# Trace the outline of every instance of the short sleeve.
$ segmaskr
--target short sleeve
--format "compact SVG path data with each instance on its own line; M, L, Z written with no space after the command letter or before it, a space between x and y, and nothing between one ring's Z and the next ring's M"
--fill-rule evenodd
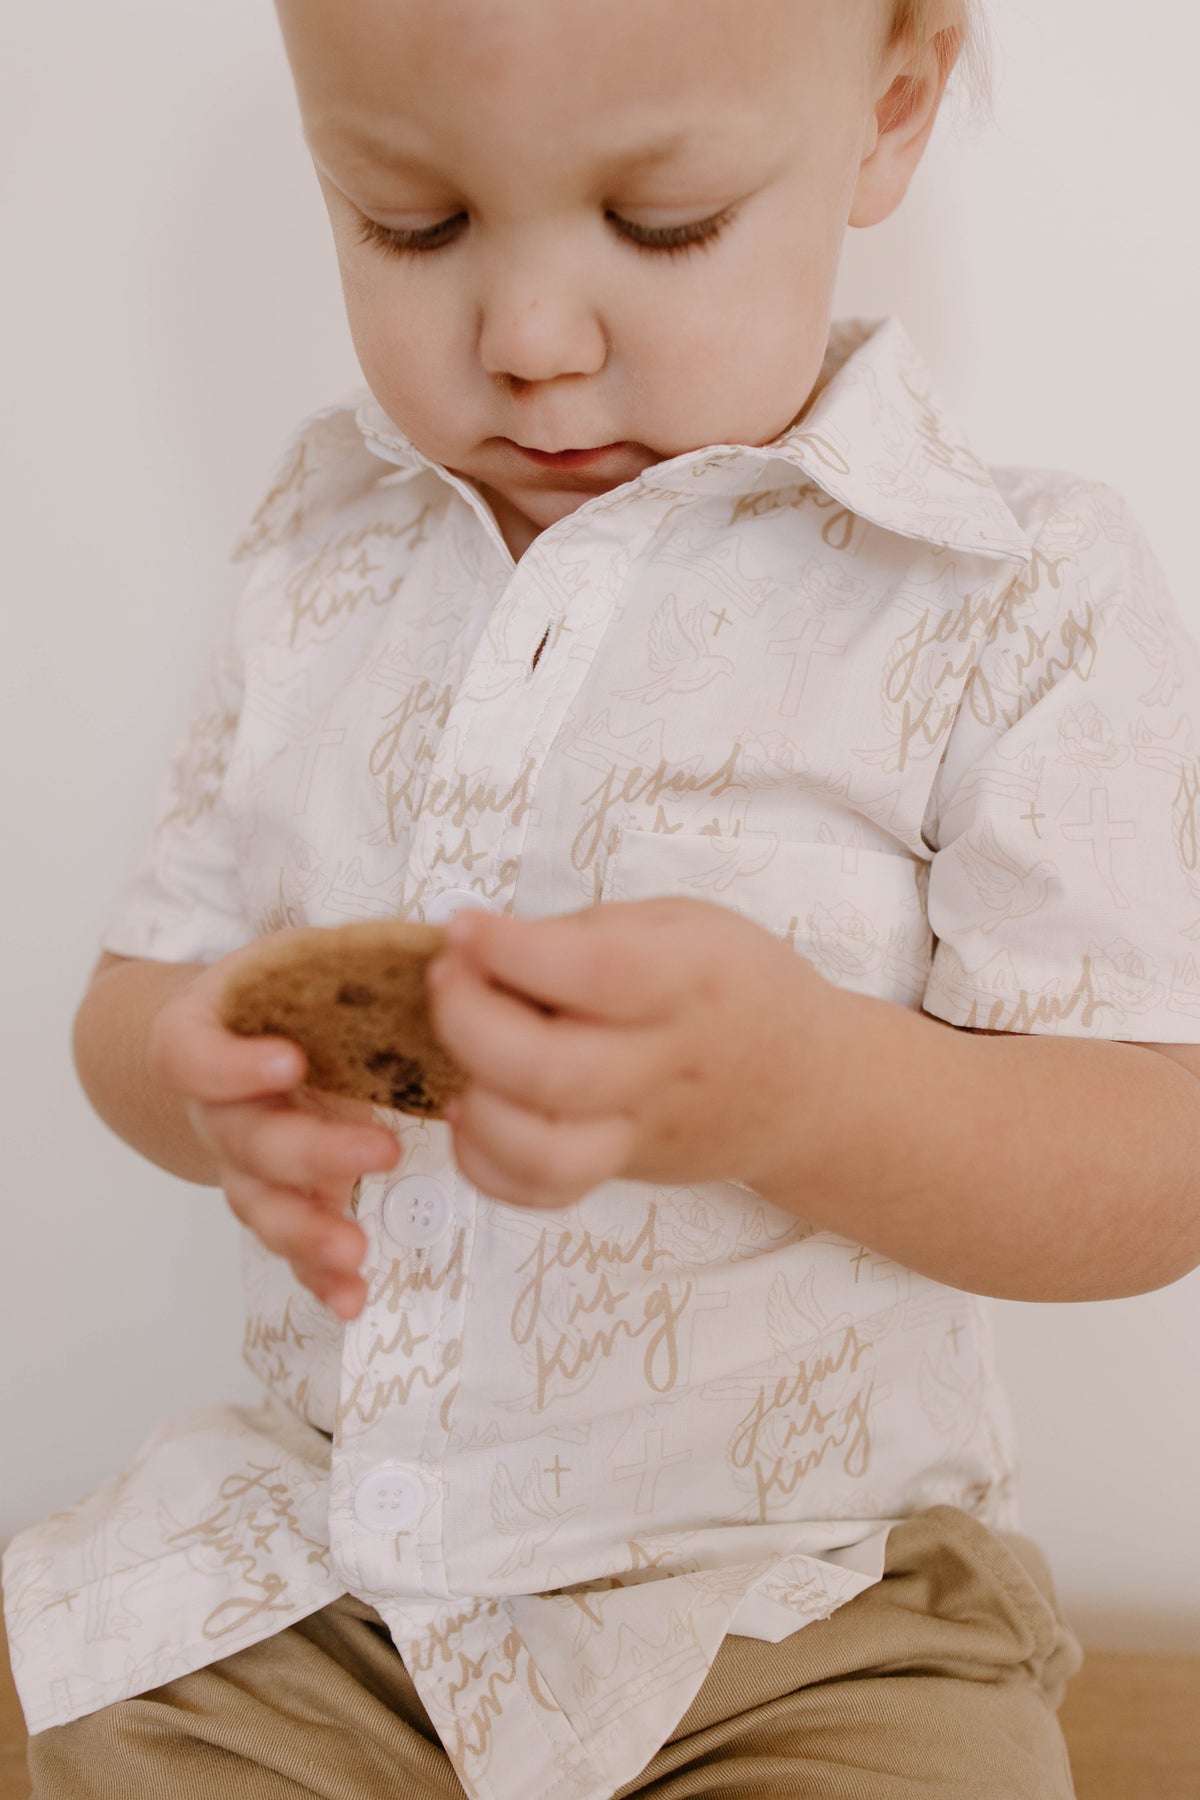
M168 961L213 961L256 936L243 915L234 824L228 799L228 780L238 732L243 690L242 660L237 643L237 604L228 613L199 680L193 686L185 719L177 733L158 791L152 831L140 861L111 906L100 939L102 948L121 955Z
M167 961L214 961L260 935L245 912L246 862L255 849L247 796L254 779L251 724L244 721L247 667L272 625L290 554L308 532L375 485L390 465L368 450L355 420L369 390L359 388L346 398L308 414L291 433L253 517L232 546L230 561L246 570L191 697L159 788L153 826L140 863L114 899L100 938L101 946L117 954Z
M1059 474L1034 539L1033 561L1004 597L973 666L931 792L925 839L934 847L926 900L934 944L923 1009L955 1025L1004 1031L1156 1042L1200 1043L1200 650L1169 592L1164 572L1124 498L1103 483Z

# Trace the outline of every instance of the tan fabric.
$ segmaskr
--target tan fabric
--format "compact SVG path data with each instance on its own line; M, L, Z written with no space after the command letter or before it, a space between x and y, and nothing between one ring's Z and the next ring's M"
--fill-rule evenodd
M961 1509L939 1505L896 1526L887 1543L885 1577L833 1613L775 1644L727 1636L684 1718L637 1779L615 1791L616 1800L629 1796L831 1800L915 1800L926 1794L969 1800L1063 1800L1074 1792L1056 1710L1084 1654L1057 1605L1051 1574L1038 1547L1019 1534L995 1532ZM377 1612L347 1595L302 1621L213 1665L31 1739L32 1800L214 1800L275 1800L315 1794L327 1800L459 1800L464 1791Z

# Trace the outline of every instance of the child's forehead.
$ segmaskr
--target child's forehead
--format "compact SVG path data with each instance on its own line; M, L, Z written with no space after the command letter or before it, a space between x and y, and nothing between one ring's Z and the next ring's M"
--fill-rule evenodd
M616 114L625 102L652 101L669 93L675 100L766 102L787 83L801 91L860 59L867 21L878 12L883 0L275 0L302 105L342 99L380 102L389 90L400 104L417 95L500 105L507 99L549 101L548 85L587 117Z

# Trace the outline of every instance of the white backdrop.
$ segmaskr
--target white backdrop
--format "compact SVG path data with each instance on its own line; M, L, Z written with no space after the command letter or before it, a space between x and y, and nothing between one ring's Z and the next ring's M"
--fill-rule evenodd
M0 1319L0 1540L116 1474L163 1417L217 1400L257 1397L242 1360L237 1228L218 1191L174 1181L123 1145L93 1115L74 1076L68 1039L105 907L142 847L174 722L236 578L227 556L297 419L358 382L324 208L299 132L286 63L268 0L166 8L154 0L47 0L9 9L0 30L0 324L7 423L0 435L7 579L0 677L6 867L2 907L5 1281ZM837 314L900 315L979 452L989 461L1069 469L1110 482L1131 500L1199 637L1200 600L1189 539L1198 470L1191 412L1200 397L1200 298L1194 188L1200 144L1192 91L1200 54L1200 17L1188 0L1135 10L1124 0L991 0L997 122L974 125L961 99L947 105L909 197L891 221L847 236ZM1077 1305L996 1304L1002 1362L1021 1435L1023 1528L1045 1548L1071 1621L1092 1646L1200 1650L1200 1414L1200 1271L1152 1296Z

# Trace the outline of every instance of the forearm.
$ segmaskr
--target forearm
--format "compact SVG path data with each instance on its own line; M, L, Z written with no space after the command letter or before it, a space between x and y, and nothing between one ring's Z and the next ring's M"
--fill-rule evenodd
M134 959L115 965L95 976L76 1014L73 1035L74 1061L80 1081L95 1111L116 1134L154 1163L185 1180L209 1186L218 1184L215 1162L196 1137L185 1114L183 1099L151 1080L146 1067L146 1044L153 1020L166 1001L195 978L205 965Z
M789 1144L782 1128L776 1167L754 1186L777 1205L948 1285L985 1295L1029 1301L1096 1301L1154 1290L1182 1277L1200 1262L1200 1088L1185 1068L1141 1046L1109 1041L1012 1034L977 1035L875 998L833 988L814 1077L827 1104L804 1113L809 1141Z

